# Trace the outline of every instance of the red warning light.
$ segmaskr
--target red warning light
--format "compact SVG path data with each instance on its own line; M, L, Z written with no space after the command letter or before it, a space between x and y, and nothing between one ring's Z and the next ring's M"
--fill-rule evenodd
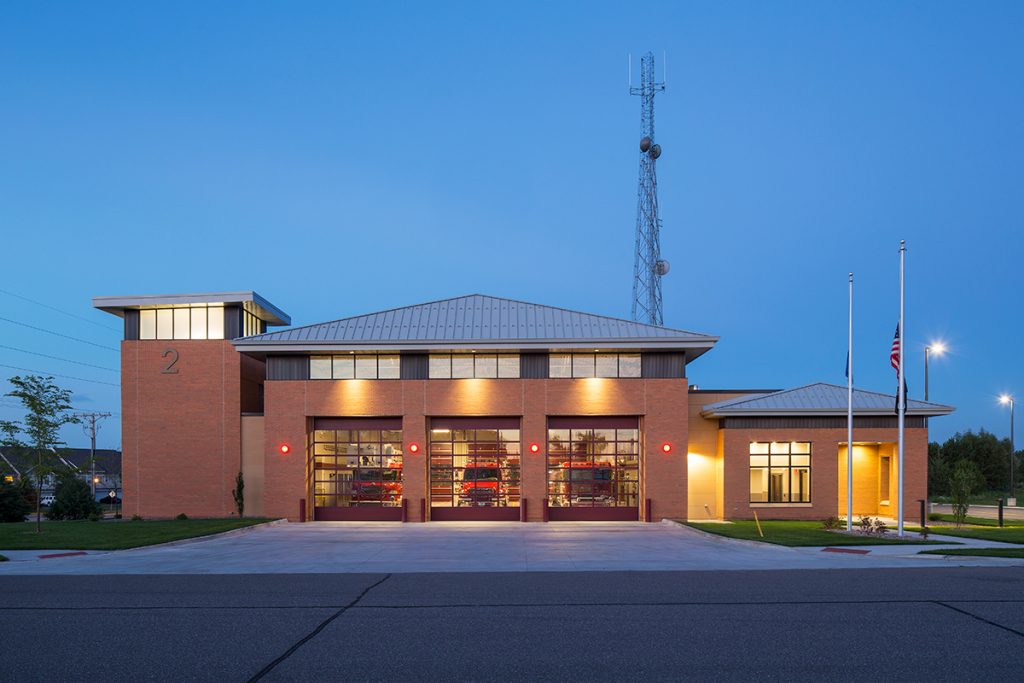
M417 453L419 449L419 445L415 443L411 443L409 446L409 451L412 453Z
M534 443L530 445L529 449L531 453L538 453L540 449L540 448L539 444Z
M280 452L283 454L287 455L290 451L291 450L289 445L287 444L282 444L280 447Z
M664 443L661 448L664 453L670 453L672 450L672 445L669 443Z

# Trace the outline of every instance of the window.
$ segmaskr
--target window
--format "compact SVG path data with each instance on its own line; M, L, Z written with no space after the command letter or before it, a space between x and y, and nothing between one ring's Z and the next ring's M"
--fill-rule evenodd
M520 362L518 354L430 354L428 362L428 375L430 379L494 378L520 378Z
M242 336L251 336L260 334L264 332L263 321L255 315L247 310L243 310L242 313L243 318L242 323Z
M309 360L309 379L400 379L400 354L349 354L331 356L327 355L311 356Z
M430 477L431 507L457 508L502 507L518 507L520 503L520 471L521 457L519 429L505 428L496 425L492 428L476 429L432 428L430 432Z
M196 305L156 309L143 309L139 310L140 320L139 339L144 340L158 339L163 340L199 340L224 338L224 310L222 305L214 304L200 304Z
M314 487L315 507L396 507L401 505L402 493L402 430L361 429L317 430L313 431Z
M549 504L554 507L637 507L639 503L639 431L635 428L548 428L548 486Z
M591 377L614 378L641 378L641 355L637 353L579 353L567 354L551 353L549 357L549 378L584 378Z
M752 442L749 449L750 471L750 503L807 503L811 502L810 491L810 468L811 446L810 442Z
M881 456L879 459L879 504L884 505L890 504L890 488L891 466L891 460L890 456Z

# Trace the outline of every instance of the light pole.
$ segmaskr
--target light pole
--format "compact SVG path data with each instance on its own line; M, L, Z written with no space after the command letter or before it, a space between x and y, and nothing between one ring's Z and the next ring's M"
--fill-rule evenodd
M933 343L925 347L925 370L924 393L925 402L929 400L929 355L934 354L938 356L943 354L946 350L945 345L941 342L933 342Z
M1000 403L1004 405L1008 404L1010 408L1010 477L1009 492L1007 500L1007 504L1014 507L1016 503L1014 484L1015 476L1015 469L1014 422L1014 396L1007 394L1002 394L999 399Z

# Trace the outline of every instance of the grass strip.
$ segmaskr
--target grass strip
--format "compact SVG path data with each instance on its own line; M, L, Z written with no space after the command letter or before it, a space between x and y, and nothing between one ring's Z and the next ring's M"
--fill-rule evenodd
M32 550L55 549L84 550L114 550L138 547L215 534L271 521L264 518L240 519L224 519L150 520L133 521L113 520L96 522L84 521L43 521L41 533L37 533L35 522L10 523L0 524L0 550Z
M741 520L727 523L679 522L701 531L736 539L757 541L792 547L843 546L914 544L935 543L908 539L900 539L893 536L864 536L839 533L822 529L820 521L793 521L775 520L761 521L761 526L765 534L763 538L759 536L754 521Z

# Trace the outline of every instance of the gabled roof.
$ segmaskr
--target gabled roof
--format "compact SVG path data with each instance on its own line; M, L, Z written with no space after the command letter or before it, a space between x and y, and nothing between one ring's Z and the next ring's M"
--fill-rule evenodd
M120 474L121 469L121 452L113 449L95 449L96 469L98 473ZM58 451L62 459L80 471L87 472L91 469L90 462L90 448L60 448Z
M807 415L829 416L847 414L847 387L824 383L816 383L796 388L775 392L747 395L706 405L700 414L705 417L772 416ZM894 415L896 396L855 389L853 395L853 407L855 415ZM935 416L948 414L954 411L953 407L940 404L908 399L907 414L915 416Z
M419 349L470 346L474 348L583 348L595 346L626 348L687 349L687 361L712 348L718 337L549 306L474 294L242 338L232 342L242 351L357 350L361 348Z

